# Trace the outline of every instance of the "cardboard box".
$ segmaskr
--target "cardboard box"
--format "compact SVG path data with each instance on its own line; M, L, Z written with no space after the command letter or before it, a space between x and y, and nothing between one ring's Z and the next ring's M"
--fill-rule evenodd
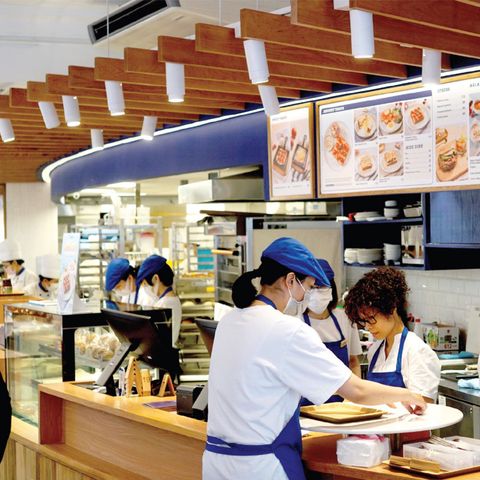
M432 323L432 324L423 324L423 339L434 351L459 351L459 331L458 327L443 325Z

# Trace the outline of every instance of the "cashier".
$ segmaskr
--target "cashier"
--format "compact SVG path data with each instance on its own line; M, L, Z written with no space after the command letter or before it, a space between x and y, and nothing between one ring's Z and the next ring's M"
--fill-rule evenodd
M174 273L164 257L157 255L152 255L145 259L139 269L136 281L137 291L142 287L149 298L151 302L150 304L155 307L172 309L172 346L177 348L182 317L182 312L180 299L175 293L173 289Z
M132 267L127 259L123 258L115 258L108 265L105 276L105 288L107 291L111 291L119 298L122 303L130 304L135 303L136 291L136 269Z
M2 262L4 272L7 278L11 280L13 289L19 291L23 291L27 285L38 282L38 277L31 271L25 268L22 256L20 245L17 241L6 239L0 243L0 262Z
M315 331L294 314L305 310L313 286L329 286L329 282L312 253L296 239L284 237L276 240L263 251L259 268L245 273L236 280L232 289L232 297L236 307L222 318L217 327L210 365L208 402L209 408L206 450L203 457L203 480L224 479L249 480L253 479L298 480L305 479L301 458L302 441L299 420L299 402L302 395L320 405L336 392L348 399L363 404L377 404L379 398L386 402L403 401L411 410L423 411L425 404L422 397L406 389L389 387L360 379L331 352L324 345ZM251 282L259 277L261 287L259 292Z
M317 288L313 289L310 298L307 311L303 313L303 318L306 324L311 326L318 334L326 347L331 351L348 367L358 376L361 377L360 364L358 357L362 352L358 330L356 325L351 323L342 309L336 308L338 303L338 293L334 278L334 272L327 260L323 259L317 259L317 260L330 283L330 287ZM327 402L344 401L341 397L337 396L333 396Z
M50 255L45 255L37 257L37 265L38 281L25 287L25 294L38 297L45 299L54 299L57 294L57 289L60 272L60 256L56 254L52 254Z
M406 311L408 287L403 272L391 267L382 267L366 273L349 292L345 300L345 310L349 319L360 328L367 328L376 341L370 348L368 352L369 365L367 379L378 383L406 388L423 396L426 402L432 403L436 400L440 376L440 362L432 349L415 334L407 329L407 315Z

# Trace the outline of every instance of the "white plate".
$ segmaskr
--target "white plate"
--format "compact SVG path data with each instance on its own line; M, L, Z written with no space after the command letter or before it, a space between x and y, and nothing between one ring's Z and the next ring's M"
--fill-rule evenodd
M402 153L400 149L394 148L387 148L389 149L381 153L381 164L382 170L386 173L392 173L397 171L402 167L403 163ZM387 165L385 161L385 154L391 151L395 151L398 159L397 162L391 165Z
M354 124L354 128L356 133L358 137L364 139L368 139L372 137L376 133L377 127L375 118L367 109L362 111L355 114ZM366 129L360 127L359 122L360 119L366 119L369 121L371 130L370 131L364 130Z
M393 122L393 125L391 126L382 121L382 113L387 111L389 110L393 110L393 107L383 109L380 113L379 111L379 118L380 130L385 134L391 134L396 132L402 127L403 123L403 113L400 107L398 107L398 109L402 118L402 119L399 123Z
M405 113L405 120L408 126L411 130L418 131L422 130L430 121L430 113L428 109L422 104L414 104L407 109ZM410 115L413 110L417 109L417 107L421 109L424 116L423 120L417 123L413 122Z
M348 164L352 153L352 146L348 141L350 136L348 128L344 122L339 121L335 121L330 124L325 133L324 137L324 141L323 145L327 163L332 170L339 171L343 170ZM338 161L327 147L329 143L327 139L332 136L332 125L338 125L340 133L343 137L349 146L349 151L343 164Z
M357 172L360 176L365 178L369 177L376 172L377 168L376 160L375 159L373 155L371 154L366 153L359 156L357 160ZM361 170L360 165L361 162L364 157L370 157L371 163L371 167L365 170Z
M473 121L471 126L470 129L470 138L471 142L476 143L480 142L480 125L477 121ZM473 133L476 132L476 134Z

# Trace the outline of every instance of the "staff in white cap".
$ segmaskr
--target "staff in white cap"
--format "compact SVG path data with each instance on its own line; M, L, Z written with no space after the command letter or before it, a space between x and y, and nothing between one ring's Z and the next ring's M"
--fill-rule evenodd
M47 299L56 298L56 290L60 273L60 256L56 254L50 254L37 257L37 265L38 281L35 282L29 285L25 288L25 293L29 295Z
M17 241L6 239L0 243L0 262L2 262L5 275L10 279L14 290L24 290L27 285L37 282L37 275L24 267L24 261L22 257L20 245Z

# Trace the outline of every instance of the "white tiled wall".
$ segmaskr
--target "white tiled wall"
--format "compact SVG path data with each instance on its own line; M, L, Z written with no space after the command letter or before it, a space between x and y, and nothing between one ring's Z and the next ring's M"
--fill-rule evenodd
M408 311L416 317L421 318L423 322L429 323L437 321L443 324L456 325L462 330L466 328L465 316L469 305L480 305L480 269L470 270L453 270L431 271L404 270L410 290L408 299L409 303ZM347 287L354 285L369 269L356 267L346 267L346 283Z

